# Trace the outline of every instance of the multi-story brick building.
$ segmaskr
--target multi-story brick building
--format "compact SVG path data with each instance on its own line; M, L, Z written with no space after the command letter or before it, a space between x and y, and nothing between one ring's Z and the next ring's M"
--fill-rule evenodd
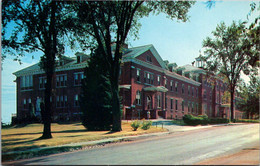
M123 119L140 119L149 117L155 119L160 117L170 119L181 118L185 114L192 114L197 115L202 114L206 114L210 117L229 117L229 107L224 107L221 103L221 98L226 89L225 84L220 80L216 79L214 87L207 79L206 72L201 68L199 60L196 66L188 65L179 67L175 64L167 61L163 61L153 45L146 45L140 47L126 48L123 58L120 76L120 96L122 97L123 113ZM84 69L87 65L88 56L77 52L74 58L63 56L58 63L53 81L53 93L51 99L53 108L53 120L80 119L79 99L81 81L84 77L83 73ZM35 110L39 115L39 104L44 96L44 83L46 80L43 70L40 70L39 63L16 72L15 71L17 87L17 119L23 119L31 115L29 110Z

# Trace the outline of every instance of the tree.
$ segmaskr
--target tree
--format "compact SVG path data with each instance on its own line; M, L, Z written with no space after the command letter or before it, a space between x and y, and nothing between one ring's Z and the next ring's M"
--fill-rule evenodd
M51 113L52 109L50 103L50 98L52 90L52 81L55 70L56 57L64 53L64 45L62 40L61 40L65 32L66 19L66 15L63 7L63 3L58 3L55 1L33 1L16 0L12 1L3 1L2 8L2 14L3 18L2 23L2 38L3 36L2 43L4 56L18 55L16 59L20 60L19 56L23 56L27 53L30 53L38 51L44 52L41 58L41 67L45 72L47 79L44 101L43 122L44 126L42 138L44 139L48 138L52 138L51 131ZM12 34L7 33L12 26L13 24Z
M259 51L256 47L256 43L255 43L250 39L249 34L246 30L245 22L241 23L241 22L237 23L233 21L233 22L228 28L224 22L220 23L217 27L215 31L212 32L214 39L207 37L203 42L203 47L205 48L205 52L206 56L205 57L207 61L207 69L209 69L216 74L220 74L224 75L227 80L229 88L231 104L231 120L235 119L234 118L234 104L235 90L242 71L246 74L249 74L250 70L248 70L250 66L249 62L253 56L259 55Z
M121 131L121 117L120 112L119 89L119 82L118 82L123 50L123 47L130 31L133 35L137 35L140 25L139 20L141 17L148 16L152 12L156 14L161 13L165 13L172 19L177 18L178 20L187 21L187 15L188 9L196 2L188 1L160 1L162 2L154 1L100 1L86 1L82 2L78 2L74 3L74 9L77 13L77 19L73 22L79 27L76 31L75 36L83 45L88 44L88 46L94 44L100 48L100 51L109 69L109 78L112 96L113 127L112 131ZM115 46L113 50L111 48L111 43L114 42ZM89 45L86 41L91 41Z
M85 72L86 78L83 79L82 84L80 102L80 107L83 114L82 119L82 124L89 130L95 131L98 130L102 131L105 130L111 130L112 123L112 119L111 102L112 101L111 96L110 83L108 79L108 69L105 62L103 61L104 57L100 53L98 48L91 56L88 62L88 66L86 67Z
M251 118L258 114L259 117L259 100L260 82L259 77L258 77L255 75L251 75L249 84L245 84L244 82L240 85L239 86L239 94L241 98L240 99L238 102L237 106L240 110L245 112L247 116L247 118Z

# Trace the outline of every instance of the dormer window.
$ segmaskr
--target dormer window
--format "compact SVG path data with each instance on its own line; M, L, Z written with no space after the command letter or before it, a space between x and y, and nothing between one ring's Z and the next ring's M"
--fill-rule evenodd
M62 60L59 61L59 66L63 66L64 65L64 61Z
M147 55L146 59L148 62L152 62L152 59L150 55Z
M80 63L81 61L81 56L77 56L77 63Z

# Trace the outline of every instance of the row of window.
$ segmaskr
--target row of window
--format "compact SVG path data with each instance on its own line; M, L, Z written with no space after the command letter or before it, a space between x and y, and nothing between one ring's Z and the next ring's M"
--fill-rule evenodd
M22 76L21 79L21 90L24 90L33 89L33 76L31 75L29 76ZM63 74L61 75L57 75L56 78L56 86L57 88L62 87L66 87L67 85L67 74ZM84 76L83 72L77 72L79 73L74 73L74 86L80 86L83 78L84 78ZM45 89L45 87L47 80L45 76L43 77L39 77L39 89Z
M188 102L188 112L191 113L191 112L193 113L195 109L194 110L195 104L194 102ZM136 96L136 105L141 105L141 92L139 91L137 91ZM151 102L152 100L150 96L147 96L147 105L148 109L152 108L151 103L153 102ZM160 108L161 108L161 96L159 95L157 95L157 107ZM174 109L174 100L172 97L170 100L170 109ZM178 110L178 100L175 100L175 110ZM165 97L165 108L167 108L167 101L168 101L167 97ZM184 101L182 101L182 111L184 111ZM196 112L198 109L198 104L196 104Z
M144 83L147 84L155 85L154 78L154 74L149 72L146 72L145 70L144 75ZM188 86L188 95L193 96L199 97L198 96L198 88L196 88L196 92L195 93L195 88L190 86ZM171 79L170 84L170 91L173 91L178 92L178 82L176 82L174 83ZM141 82L141 75L140 73L141 69L137 69L136 77L136 81L139 82ZM157 77L157 85L161 86L161 77L159 74ZM182 84L182 94L186 93L185 92L185 86L186 85ZM164 85L167 89L167 80L165 77Z
M68 98L65 94L64 96L62 95L60 96L56 96L56 101L55 101L57 109L58 108L63 108L68 107ZM33 103L32 102L31 98L27 98L29 99L24 99L22 102L24 109L29 109L29 104ZM76 95L75 94L73 103L74 107L79 107L79 97L80 96ZM51 102L53 102L52 96L50 99Z

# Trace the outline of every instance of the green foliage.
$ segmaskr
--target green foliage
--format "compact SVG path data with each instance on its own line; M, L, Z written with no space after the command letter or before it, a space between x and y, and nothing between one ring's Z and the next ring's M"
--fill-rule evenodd
M209 120L209 124L217 124L228 123L231 121L229 119L223 118L210 118Z
M91 55L87 68L86 66L84 75L87 77L83 79L80 101L80 107L83 114L82 119L82 123L87 129L92 131L95 130L110 130L112 123L112 112L111 107L112 97L110 89L110 83L108 79L108 75L107 68L103 60L102 53L101 55L98 49Z
M250 78L249 84L247 84L243 83L239 85L239 92L240 98L237 99L237 108L242 111L244 111L247 116L247 118L251 118L255 116L259 116L259 97L260 85L260 81L257 75L251 75Z
M147 121L143 120L142 125L141 129L142 128L144 130L148 130L152 125L152 121Z
M249 37L249 33L246 27L246 22L238 22L238 24L234 21L230 26L226 26L225 22L221 22L218 26L217 24L216 30L212 32L214 38L207 37L203 42L203 46L205 49L205 58L207 62L207 70L211 73L224 76L227 80L229 88L231 105L231 119L234 119L234 105L233 101L237 84L240 78L240 74L243 70L247 75L252 71L252 67L249 62L252 57L259 57L259 49L257 49L257 43Z
M118 79L119 77L121 60L122 60L123 46L127 39L129 33L136 37L137 37L138 31L140 27L140 18L147 16L152 12L156 14L163 12L167 14L171 19L176 18L183 21L187 21L188 17L187 18L188 9L196 2L186 1L123 1L80 1L72 3L75 5L73 7L76 12L76 16L74 22L77 26L76 32L74 33L81 46L85 48L89 47L89 43L98 45L101 53L104 57L103 61L107 63L109 75L109 79L111 84L112 98L113 126L112 131L121 131L121 121ZM114 43L113 50L111 50L111 43Z
M199 125L216 124L229 123L229 119L221 118L209 118L207 117L209 116L205 115L194 116L190 114L187 114L183 116L183 121L188 125L197 126L195 125Z
M258 120L248 119L234 119L233 122L236 123L242 122L243 123L259 123L260 122L259 118Z
M131 127L133 128L133 131L137 131L137 129L141 126L141 122L137 120L131 123Z

